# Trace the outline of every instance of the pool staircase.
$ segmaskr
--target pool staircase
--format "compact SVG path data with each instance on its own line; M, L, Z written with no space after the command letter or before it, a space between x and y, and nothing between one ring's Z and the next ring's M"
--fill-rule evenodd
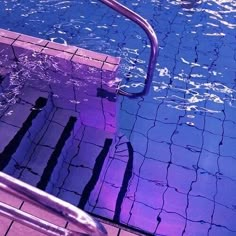
M147 21L127 8L115 1L100 0L105 4L135 22L145 30L151 43L151 52L145 86L142 92L136 93L130 93L119 88L116 73L120 59L82 49L72 46L67 46L13 32L0 29L0 92L1 96L0 125L0 213L11 219L0 218L0 233L7 236L14 235L22 229L17 223L21 223L35 230L41 231L43 235L106 235L104 228L95 220L82 211L65 202L70 203L93 214L102 216L111 219L118 223L121 213L121 207L132 171L133 159L133 153L132 146L124 136L117 134L117 93L133 98L147 94L150 88L156 62L158 42L154 31ZM46 219L39 219L37 214L46 214ZM55 226L54 222L47 222L55 219L55 214L59 225ZM14 84L14 77L18 78L19 84ZM130 233L120 234L121 230L116 235L133 235ZM71 223L76 223L75 228L70 228ZM34 231L29 235L37 235ZM108 192L110 199L106 198ZM82 229L82 233L77 233Z
M94 53L84 50L84 56L77 56L83 49L79 49L74 54L74 48L66 48L62 51L54 50L60 46L24 35L0 29L1 84L0 141L0 171L40 189L93 214L98 215L119 221L121 210L122 201L129 179L124 179L125 173L132 173L132 149L124 136L116 134L117 126L117 83L115 75L119 59ZM8 236L18 228L18 224L12 227L12 220L7 220L5 231ZM1 192L0 201L7 201L9 193ZM110 201L103 201L107 194L109 190ZM24 209L22 200L16 207ZM5 226L5 220L1 218L0 223ZM20 84L13 83L18 80ZM101 64L99 60L104 60ZM16 81L14 76L18 76ZM111 183L114 187L110 188Z
M4 186L4 180L9 180L10 176L5 176L3 172L16 179L26 182L28 186L31 191L27 198L31 198L36 189L29 187L33 186L51 193L69 202L84 208L87 201L84 197L90 197L92 190L96 189L96 184L103 164L112 150L111 146L116 130L116 97L117 83L115 79L115 74L119 59L77 48L69 47L64 48L60 45L24 35L0 29L0 39L1 61L0 70L1 76L0 87L1 97L0 126L0 170L2 174L0 181ZM15 210L2 205L2 212L7 210L19 215L16 209L23 209L29 206L22 199ZM10 193L0 192L0 201L6 201L12 190L10 187ZM104 235L96 233L94 227L94 235ZM5 231L0 225L1 232ZM78 180L78 175L83 177ZM35 219L33 224L38 223ZM5 184L9 186L10 181ZM10 227L8 222L6 228Z

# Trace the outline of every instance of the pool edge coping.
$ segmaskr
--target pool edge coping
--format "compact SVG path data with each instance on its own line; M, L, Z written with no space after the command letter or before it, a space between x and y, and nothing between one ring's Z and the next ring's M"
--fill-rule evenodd
M120 61L120 57L115 57L105 54L96 52L86 49L70 45L66 45L49 41L49 40L42 39L24 34L11 31L0 28L0 42L15 47L19 47L24 49L33 51L45 54L51 56L59 57L59 58L90 66L101 69L106 71L115 72L117 71Z

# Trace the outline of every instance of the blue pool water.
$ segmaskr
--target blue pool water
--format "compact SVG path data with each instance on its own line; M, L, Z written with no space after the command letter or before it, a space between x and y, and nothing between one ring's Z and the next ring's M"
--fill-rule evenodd
M149 20L157 34L159 42L159 55L151 90L147 96L133 100L120 96L119 129L116 139L117 145L110 161L99 180L102 187L96 186L93 192L99 192L94 199L92 189L88 202L78 201L76 189L72 182L70 190L60 182L62 187L52 187L50 191L92 213L132 228L142 230L152 235L189 236L195 235L230 236L236 235L236 110L236 2L232 0L224 1L199 1L195 3L183 3L183 1L159 1L155 0L127 1L120 1ZM142 88L149 52L149 46L145 34L136 26L97 1L61 1L57 0L37 1L32 0L12 1L0 1L0 27L61 43L73 45L121 57L122 61L118 77L123 79L123 86L136 91ZM81 178L89 179L85 171L81 171ZM91 155L100 151L92 148ZM87 142L87 150L92 144Z

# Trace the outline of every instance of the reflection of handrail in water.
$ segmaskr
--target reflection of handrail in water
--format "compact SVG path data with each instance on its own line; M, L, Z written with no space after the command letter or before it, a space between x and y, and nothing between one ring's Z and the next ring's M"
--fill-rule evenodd
M49 211L64 218L67 221L74 224L81 232L76 231L63 228L31 215L25 212L5 204L0 201L0 214L7 217L36 230L51 236L78 236L80 235L103 236L107 235L105 228L98 222L86 213L74 206L51 195L43 191L31 186L8 175L0 171L0 189L24 199L28 200L42 207L44 207Z
M133 97L142 96L148 93L150 89L154 72L155 68L158 50L158 42L157 37L153 29L149 23L143 18L139 15L121 4L114 0L99 0L114 10L133 21L139 25L146 33L150 41L151 45L151 54L149 59L149 63L148 67L147 76L145 80L145 85L143 91L138 93L130 93L126 91L119 89L117 93L131 97Z

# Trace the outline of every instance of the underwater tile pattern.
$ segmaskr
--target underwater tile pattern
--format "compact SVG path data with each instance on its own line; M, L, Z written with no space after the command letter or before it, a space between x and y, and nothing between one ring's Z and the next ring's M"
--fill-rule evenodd
M45 182L41 181L41 187L93 214L101 216L147 235L190 236L194 235L207 236L234 236L236 232L235 224L236 214L236 178L236 158L235 73L236 69L235 32L235 1L222 2L216 1L171 1L140 1L135 4L131 1L122 0L125 4L146 17L155 28L160 43L158 62L151 90L148 96L133 100L123 97L119 97L119 128L115 137L109 132L76 122L77 128L67 140L52 174ZM96 22L100 25L93 32L102 38L108 46L107 52L112 46L116 55L121 55L125 61L139 61L144 65L148 57L147 44L144 34L120 17L112 14L110 10L101 5L96 4ZM71 43L73 38L87 38L87 25L78 32L72 21L70 30L66 23L52 32L51 37L58 36L56 31L63 30L71 33L67 40ZM140 75L143 80L143 72L136 63L136 70L132 79L127 78L127 83L138 89L143 85L134 80ZM72 13L79 9L73 6L70 11L58 10L60 16L70 19ZM8 127L10 137L14 135L16 127ZM95 9L86 7L87 16ZM107 96L106 103L113 102L113 97ZM51 31L42 29L47 38ZM96 47L96 45L88 43L88 47ZM46 109L50 108L50 98ZM25 177L25 181L30 181L30 177ZM114 44L109 44L114 37ZM76 70L83 78L83 73ZM86 61L90 55L81 60ZM53 143L45 149L53 147ZM22 31L27 29L19 26ZM40 176L45 165L39 172ZM59 129L60 135L64 132ZM98 61L97 66L102 67ZM52 25L57 23L52 21Z

